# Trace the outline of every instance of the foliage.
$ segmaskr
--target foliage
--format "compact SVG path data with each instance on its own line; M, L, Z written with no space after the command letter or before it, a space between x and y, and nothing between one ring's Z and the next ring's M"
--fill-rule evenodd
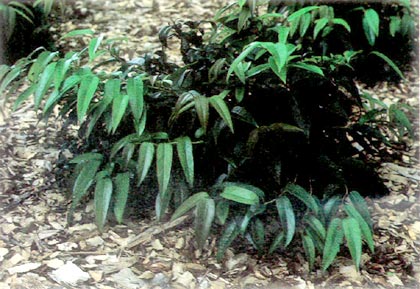
M311 268L315 265L315 254L322 255L321 267L324 271L331 265L345 240L356 267L359 267L363 239L373 252L372 228L369 212L360 194L382 194L388 192L374 169L378 165L365 155L384 157L387 153L378 147L404 141L405 134L412 132L404 111L396 106L382 109L364 107L352 77L352 62L364 52L347 49L328 54L318 51L315 41L328 41L327 35L337 29L342 33L349 33L352 29L345 19L334 17L334 8L326 5L272 7L251 1L239 1L220 10L213 21L188 22L180 21L161 29L159 36L163 50L127 61L120 53L116 39L105 39L88 29L73 31L62 37L89 37L89 44L80 51L70 51L64 55L42 49L11 66L0 66L0 95L5 89L11 91L25 79L28 84L15 102L15 108L32 96L36 107L46 120L57 106L62 117L79 122L83 153L71 160L76 168L69 219L79 203L93 190L96 221L102 231L111 210L120 224L130 198L154 199L157 220L164 220L168 211L173 211L172 219L194 210L197 245L203 249L214 222L225 228L219 242L218 259L222 258L228 246L239 236L244 237L262 254L267 249L271 253L278 249L283 250L295 242L302 242ZM179 38L182 63L171 61L166 53L168 38ZM368 51L386 62L397 72L402 73L387 55L377 51ZM355 191L349 194L350 201L340 210L340 197L332 197L348 190ZM369 18L366 25L376 34L376 22ZM148 188L155 183L158 193L148 194ZM398 133L397 139L387 134L388 128Z

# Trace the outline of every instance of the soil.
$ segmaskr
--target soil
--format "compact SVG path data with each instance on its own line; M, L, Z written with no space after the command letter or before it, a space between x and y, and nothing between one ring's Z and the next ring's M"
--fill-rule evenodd
M74 214L75 225L68 226L66 220L69 202L67 196L71 186L64 186L71 170L61 162L73 156L68 140L77 141L74 127L66 127L67 134L60 133L65 123L52 118L48 123L40 122L30 101L16 111L0 117L0 288L204 288L395 288L420 288L420 211L419 194L420 170L417 141L411 142L408 149L401 152L403 161L398 163L383 163L380 173L391 192L388 196L375 199L367 198L374 221L374 237L376 250L374 254L363 254L361 272L356 272L348 252L343 252L326 274L319 271L309 272L301 248L293 248L288 252L279 252L271 256L258 257L255 251L237 242L228 251L224 260L220 263L215 260L216 240L212 235L204 252L195 251L194 237L189 216L167 223L158 223L151 217L140 219L126 219L123 225L109 224L101 234L94 225L93 206L91 200ZM195 0L184 2L142 0L91 1L77 1L56 17L50 30L56 40L65 33L75 29L90 28L109 37L127 36L129 40L121 46L128 59L159 47L157 33L161 26L180 19L209 19L223 4L219 1ZM370 89L359 83L360 90L366 90L386 103L402 102L418 108L418 73L414 70L406 74L408 82L399 84L381 83ZM58 42L59 47L71 49L84 44L85 38ZM5 112L10 111L10 104L6 104Z

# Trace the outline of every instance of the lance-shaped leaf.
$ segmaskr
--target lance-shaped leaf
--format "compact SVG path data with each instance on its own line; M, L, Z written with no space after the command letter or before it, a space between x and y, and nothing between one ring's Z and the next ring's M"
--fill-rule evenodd
M236 222L235 220L232 220L226 227L220 239L219 240L218 248L217 252L216 257L218 261L221 261L227 249L236 237L239 235L240 231L239 227Z
M312 230L322 242L324 242L326 237L326 230L324 226L321 222L320 220L313 216L309 216L311 217L308 217L308 222L309 228L313 229Z
M302 37L304 37L311 23L311 18L312 18L310 14L308 13L301 16L303 17L300 18L299 31L299 35Z
M71 164L78 164L89 161L97 161L101 162L103 159L103 155L99 153L89 152L91 153L86 153L79 155L75 157L71 160L68 162Z
M314 263L315 263L315 246L313 241L310 236L306 235L305 234L302 238L303 247L305 252L306 257L309 265L309 271L312 271Z
M302 69L318 74L322 76L324 76L324 74L321 68L320 67L315 65L309 64L302 62L296 62L298 63L293 63L288 66L291 67L295 67L301 69Z
M224 225L227 219L229 213L230 207L229 201L225 200L221 200L217 203L216 208L216 217L218 221L221 225Z
M115 182L115 197L114 212L117 222L120 223L122 222L123 216L126 206L126 204L128 196L130 183L130 175L127 171L127 173L118 173L114 180Z
M104 177L97 180L94 194L95 216L96 223L100 231L102 231L107 217L110 202L112 194L113 188L112 180L108 177Z
M304 203L306 206L308 208L314 212L316 215L318 212L318 205L314 198L302 187L298 185L292 183L288 183L283 190L294 196Z
M77 36L92 35L94 34L94 31L90 29L80 29L78 30L74 30L69 32L62 36L59 40L61 40L65 38L73 37Z
M193 187L194 179L194 165L193 150L192 143L190 138L186 136L175 139L176 140L176 144L178 156L179 159L186 179L190 187Z
M50 87L53 80L55 68L57 63L55 62L48 64L48 65L42 73L39 81L37 84L37 89L36 89L34 94L35 100L35 108L37 109L39 106L41 102L42 98Z
M269 249L269 254L271 254L276 250L284 245L285 233L286 232L282 231L278 233L272 242Z
M362 250L362 240L360 227L358 221L354 218L348 217L342 221L342 225L346 242L355 265L357 271L359 271L360 262L361 258Z
M356 191L353 191L349 193L349 198L353 206L359 213L363 218L368 225L372 229L373 226L372 221L371 215L370 215L368 207L364 198Z
M196 207L198 203L204 199L210 198L207 192L200 192L193 195L188 198L176 209L171 218L171 222L172 221L182 216L192 209Z
M129 100L129 96L127 95L119 95L113 99L112 112L112 133L115 133L116 129L117 129L125 113L128 105Z
M96 58L97 54L96 52L100 45L102 41L104 36L102 35L98 36L100 37L96 37L92 39L91 40L89 44L88 51L89 57L89 61L92 61Z
M276 205L282 228L285 232L284 248L288 246L292 240L294 236L296 227L295 220L295 216L294 211L289 199L285 196L280 196L280 197L276 199Z
M369 54L371 54L375 55L379 57L387 63L401 78L401 79L405 80L405 78L403 74L396 64L388 57L384 54L377 51L373 51Z
M139 77L134 77L136 78L132 78L128 79L127 84L127 93L129 96L129 101L131 110L135 121L139 121L143 113L144 103L144 98L143 92L144 94L143 82L141 78Z
M99 82L99 78L97 76L91 75L87 75L82 78L78 92L77 97L77 115L79 123L82 123L87 112L90 104L98 87Z
M205 131L206 131L208 123L209 113L209 103L208 99L204 96L200 94L196 94L195 96L194 94L194 104L197 115L201 125L204 130Z
M30 68L28 74L28 79L32 82L36 82L37 79L39 75L45 68L49 63L58 53L59 52L42 51L39 55L35 61Z
M233 123L229 109L222 97L218 96L220 95L216 95L209 98L210 105L215 109L226 124L230 129L233 134L234 132Z
M351 32L351 28L347 21L341 18L334 18L332 21L334 24L343 26L348 32Z
M259 199L258 195L254 192L245 188L233 185L229 186L226 186L223 191L221 195L223 198L234 201L238 203L249 205L254 205L258 203L259 203Z
M171 171L173 155L173 149L171 144L165 143L160 143L157 148L157 156L156 154L157 162L156 161L157 169L157 175L159 186L159 192L162 193L166 192L168 187Z
M76 207L80 201L87 193L89 188L93 182L98 169L102 162L98 160L93 160L91 161L86 161L83 165L77 177L73 186L72 195L72 203L69 214L69 222L71 223L73 213Z
M375 40L379 35L379 16L377 13L374 9L369 9L365 10L364 15L362 22L363 27L365 34L366 37L370 45L372 46L375 44Z
M328 24L329 20L328 18L322 18L320 19L315 21L316 24L315 25L313 35L314 40L318 35L321 30Z
M302 15L307 13L313 10L318 9L319 9L319 6L309 6L300 9L293 13L289 16L287 17L287 21L291 22L296 20L300 18Z
M139 150L137 168L138 186L143 182L151 166L154 156L155 151L154 144L149 142L143 142L140 146Z
M117 141L113 146L110 153L110 157L111 159L115 157L116 154L124 147L129 143L134 141L135 140L141 141L140 140L140 138L134 133L129 135L128 135Z
M23 92L19 95L13 105L13 111L14 111L19 107L21 103L28 99L35 91L37 87L36 85L33 85L29 87Z
M213 199L209 198L202 198L197 204L196 208L195 229L195 235L199 250L203 248L208 237L210 232L211 226L213 222L215 214L215 203Z
M357 220L358 224L360 227L361 232L371 252L374 253L374 244L373 235L371 229L364 219L360 214L353 206L349 205L345 205L344 208L348 215L356 220Z
M343 236L343 232L341 226L341 219L337 218L332 219L328 228L324 247L323 251L322 262L322 269L323 271L327 270L334 260L339 250L340 250L340 246L342 242Z

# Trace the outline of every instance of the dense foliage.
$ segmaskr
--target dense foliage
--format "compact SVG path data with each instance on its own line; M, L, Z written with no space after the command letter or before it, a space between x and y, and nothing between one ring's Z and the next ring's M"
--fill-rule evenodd
M225 251L236 237L245 237L261 254L287 248L292 242L302 242L311 268L315 263L316 252L322 256L321 268L327 270L345 239L357 269L360 263L363 239L373 253L372 225L367 207L359 192L365 195L385 194L387 190L375 171L379 158L391 156L388 148L401 142L404 136L413 132L403 107L378 107L368 95L360 96L353 79L352 61L367 55L380 59L402 77L401 71L385 54L374 50L365 52L346 47L329 50L331 39L327 37L335 31L348 36L353 29L346 20L334 16L334 7L325 5L308 6L257 4L253 1L239 1L220 10L213 21L180 21L161 29L159 34L162 50L128 61L120 55L116 41L95 37L92 30L73 31L62 37L92 36L89 45L80 51L72 51L65 54L40 50L11 66L0 66L0 93L26 79L29 83L14 103L15 108L31 96L46 119L57 105L63 118L76 120L80 125L83 153L70 161L76 168L69 219L79 203L93 189L96 219L99 229L103 229L111 209L118 222L122 222L129 199L154 200L157 220L164 220L168 210L174 212L172 218L176 218L194 209L198 248L204 248L213 223L223 226L224 230L219 243L218 257L222 258ZM378 14L371 8L364 10L363 27L369 43L373 45L379 32ZM170 61L166 53L170 37L179 39L182 64ZM372 107L364 106L364 99L368 99ZM158 192L150 188L154 183Z

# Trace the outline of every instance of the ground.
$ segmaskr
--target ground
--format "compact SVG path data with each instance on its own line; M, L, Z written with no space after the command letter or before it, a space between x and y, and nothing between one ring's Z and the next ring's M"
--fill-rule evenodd
M92 202L75 213L75 226L67 227L68 190L55 172L62 157L71 157L71 153L64 145L66 137L58 133L63 125L60 121L39 122L30 102L15 112L0 119L0 211L0 288L194 288L401 288L419 288L420 284L420 210L419 197L420 167L418 163L418 142L414 142L408 151L403 152L403 163L384 163L380 173L391 190L391 195L377 199L367 199L374 221L376 253L371 256L364 254L360 275L355 271L349 256L342 254L336 261L329 272L324 274L319 271L309 273L301 254L293 255L286 252L260 258L251 250L234 253L235 244L221 264L215 261L215 237L211 238L206 249L202 253L194 249L193 233L188 216L171 223L158 223L152 219L126 220L123 225L108 226L101 234L93 223L93 207ZM130 39L125 46L127 54L131 57L158 47L156 34L160 26L179 19L210 18L221 3L214 1L191 0L187 6L182 0L173 5L165 1L95 1L76 2L72 12L52 26L52 30L57 35L78 28L90 28L111 37L126 35ZM389 103L399 101L418 107L418 75L410 72L406 84L392 85L385 82L368 89L372 94ZM77 42L65 42L70 48L81 44Z

